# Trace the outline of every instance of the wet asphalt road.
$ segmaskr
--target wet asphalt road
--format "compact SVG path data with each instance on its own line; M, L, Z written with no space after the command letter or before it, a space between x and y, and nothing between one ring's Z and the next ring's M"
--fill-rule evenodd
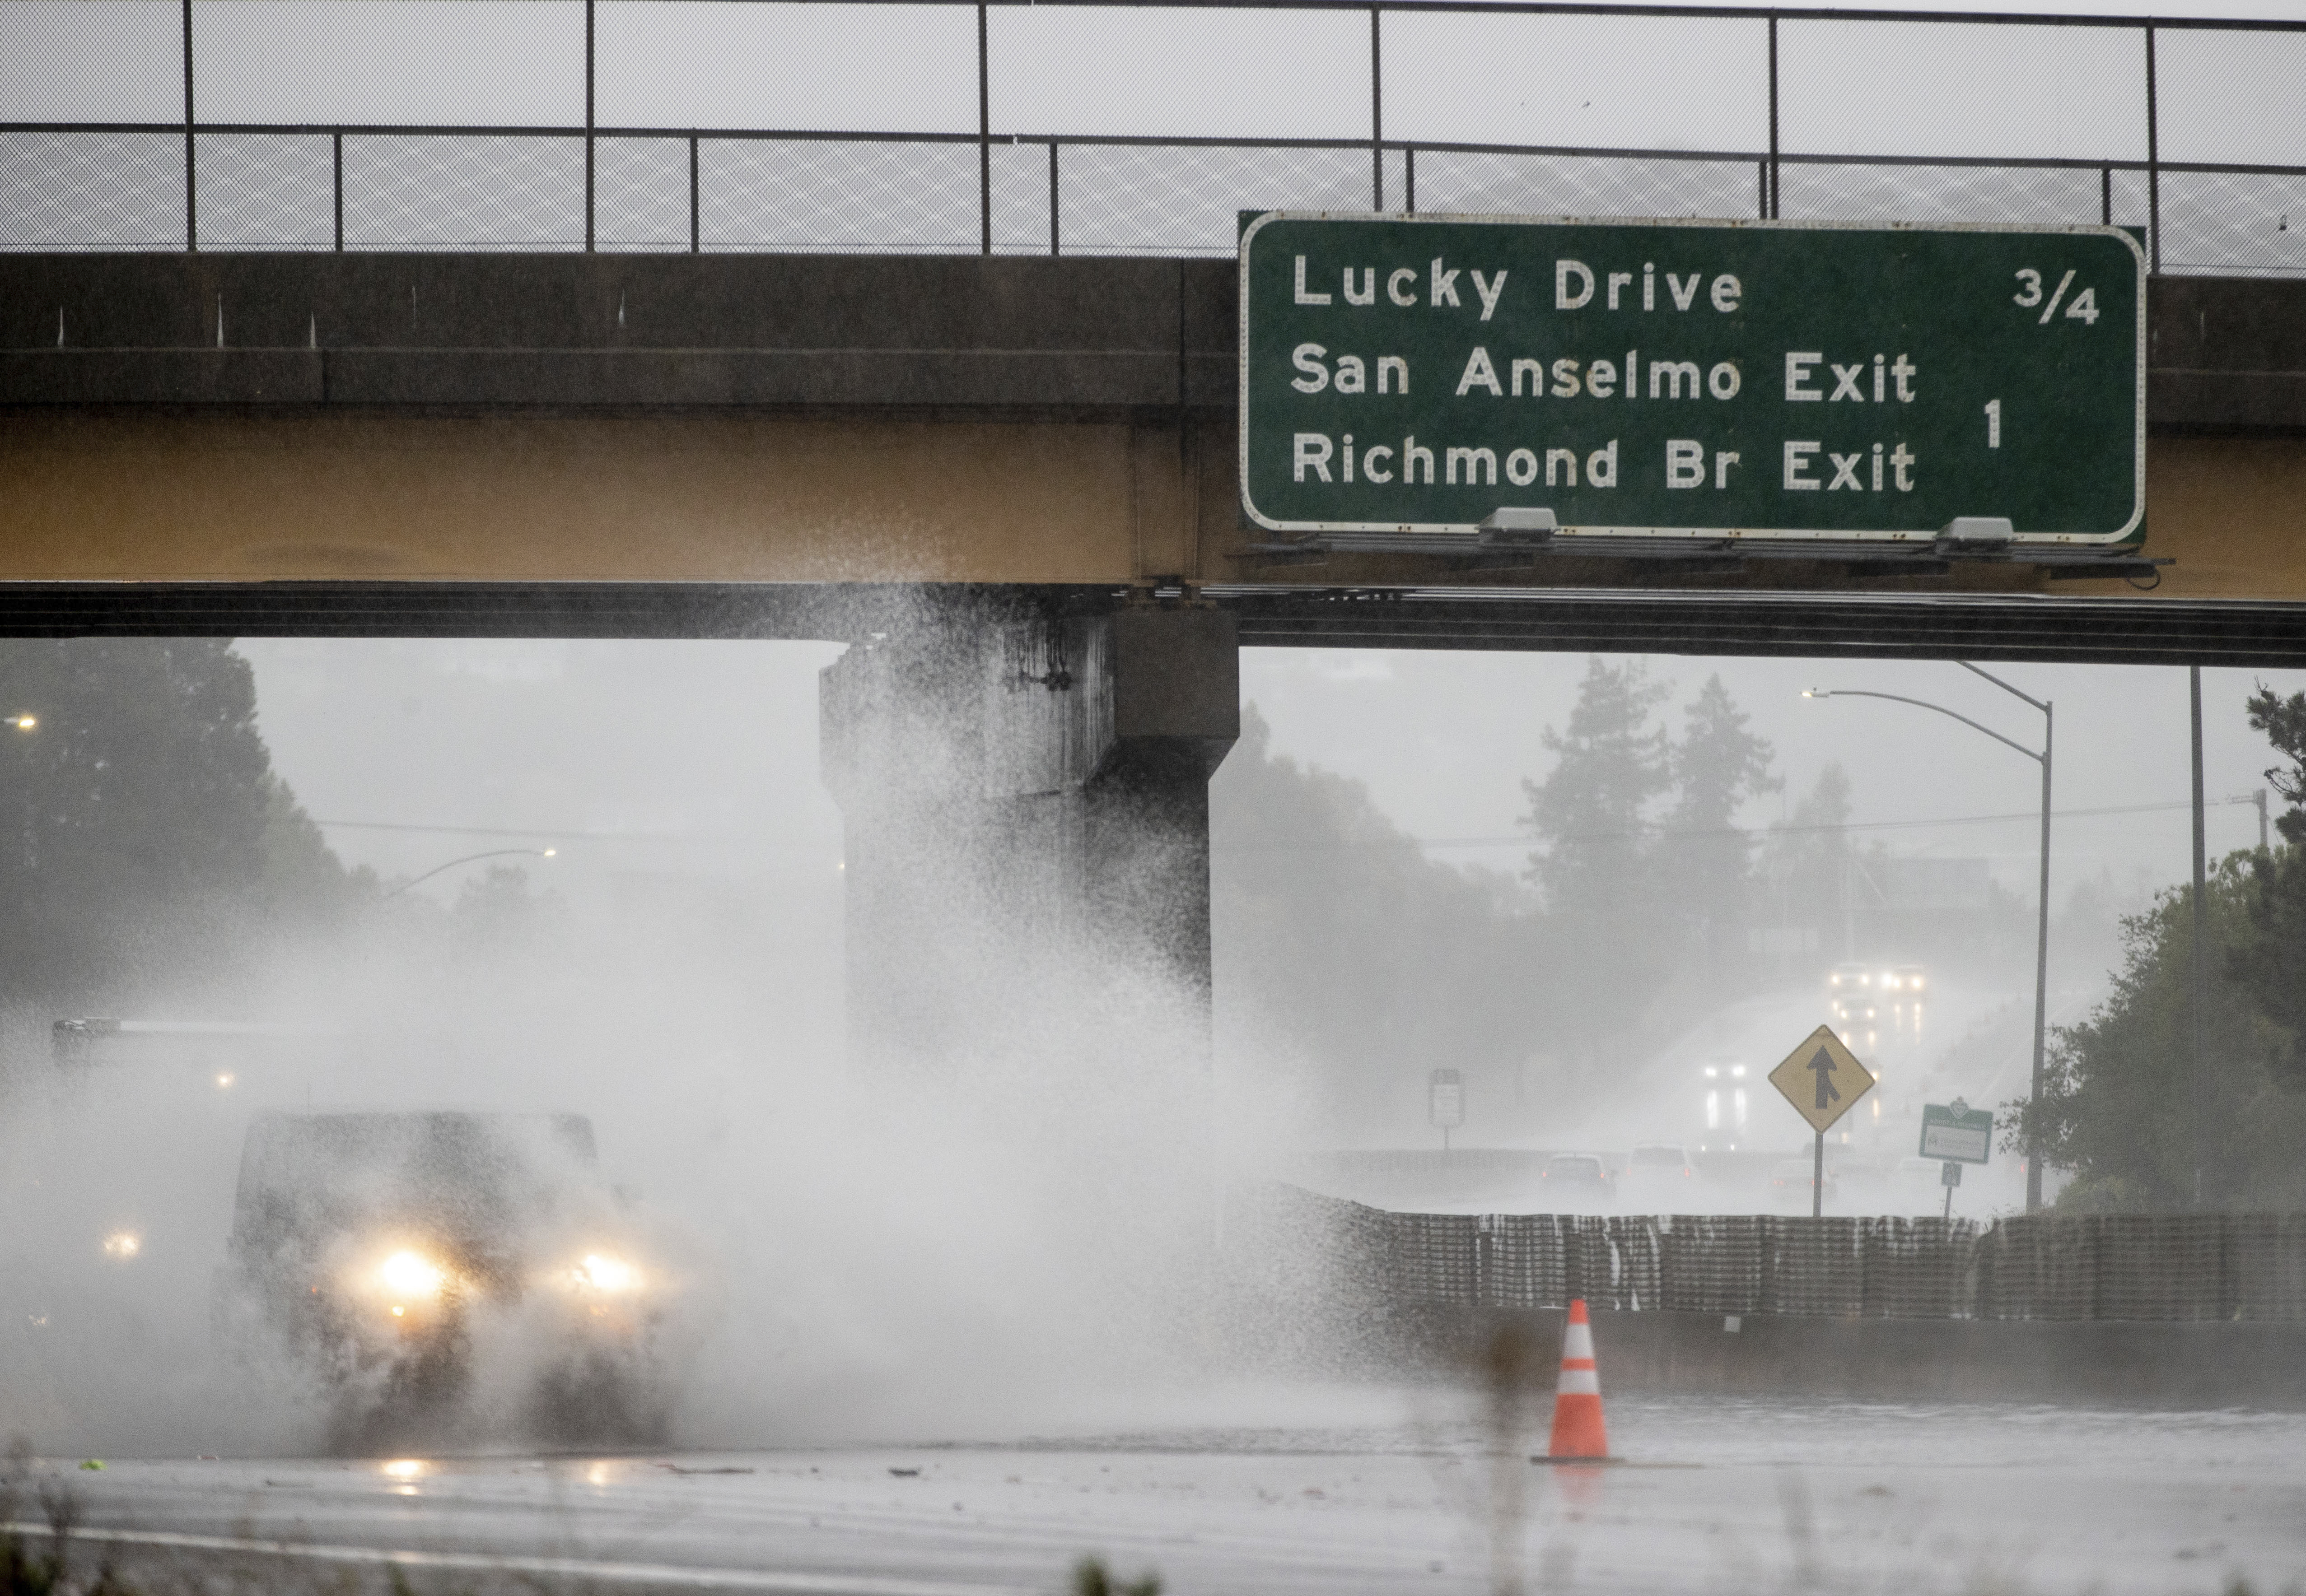
M877 1596L1064 1592L1077 1559L1094 1552L1126 1578L1157 1570L1169 1593L1553 1591L1712 1592L2227 1592L2237 1577L2265 1596L2306 1583L2306 1414L2133 1413L1614 1398L1609 1411L1619 1466L1568 1471L1528 1464L1525 1440L1502 1462L1468 1404L1445 1392L1338 1393L1328 1416L1270 1428L1183 1427L1106 1436L652 1456L370 1460L110 1460L102 1472L43 1463L42 1483L74 1491L83 1528L74 1556L84 1574L106 1559L143 1588L384 1589L394 1567L420 1591L726 1589ZM14 1518L37 1519L30 1496L20 1495Z

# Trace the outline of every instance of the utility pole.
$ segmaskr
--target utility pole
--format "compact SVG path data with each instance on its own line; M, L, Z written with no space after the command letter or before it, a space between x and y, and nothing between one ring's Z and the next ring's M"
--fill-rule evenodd
M2191 738L2192 883L2191 906L2190 1100L2192 1105L2191 1154L2194 1202L2198 1208L2202 1200L2202 1174L2204 1163L2202 1039L2206 996L2207 935L2205 926L2207 872L2202 708L2200 667L2189 667Z
M1852 860L1849 839L1845 831L1839 839L1841 848L1840 893L1842 922L1841 957L1843 962L1855 960L1854 897L1851 882Z
M2040 1112L2046 1076L2046 969L2049 919L2054 706L2046 700L2039 704L2045 718L2045 738L2040 764L2042 788L2037 898L2037 936L2035 1006L2029 1108L2037 1115ZM2035 1212L2041 1208L2043 1178L2040 1133L2028 1138L2027 1188L2027 1211Z

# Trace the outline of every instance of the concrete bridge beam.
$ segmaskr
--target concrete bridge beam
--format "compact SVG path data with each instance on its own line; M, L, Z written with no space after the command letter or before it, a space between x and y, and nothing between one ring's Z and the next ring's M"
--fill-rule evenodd
M1144 604L1091 617L941 609L860 642L822 674L821 721L824 777L846 819L848 992L852 1060L865 1080L957 1078L1129 1015L1206 1060L1210 985L1208 781L1238 735L1238 653L1233 617L1212 608Z

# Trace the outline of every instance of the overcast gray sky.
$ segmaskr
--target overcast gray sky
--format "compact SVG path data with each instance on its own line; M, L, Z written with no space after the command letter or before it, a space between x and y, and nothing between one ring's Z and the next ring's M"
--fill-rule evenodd
M1392 13L1385 27L1389 138L1705 149L1767 147L1766 31L1761 21ZM196 81L204 121L582 126L585 115L581 0L195 0ZM597 113L602 124L975 132L978 122L973 6L724 2L721 0L602 0L597 24ZM990 109L995 132L1367 138L1368 23L1363 13L999 5L990 17ZM2143 39L2136 30L1998 29L1791 21L1781 26L1783 134L1789 150L2144 158ZM184 115L177 0L9 0L0 21L0 119L170 121ZM2160 38L2163 159L2297 162L2306 143L2293 88L2306 74L2306 38L2176 31ZM2021 4L1898 3L1897 9L2294 20L2306 13L2297 0L2225 0L2191 6L2131 0L2027 0Z
M839 647L815 644L247 640L239 646L257 670L262 728L279 767L312 815L330 824L329 838L346 860L403 876L490 847L553 846L559 857L530 866L581 900L626 875L828 880L841 858L840 815L816 778L816 674ZM1567 721L1585 655L1251 649L1243 653L1243 692L1272 723L1275 749L1364 781L1383 810L1439 858L1518 869L1527 849L1511 839L1525 807L1520 781L1546 772L1542 730ZM2003 823L1888 828L1870 833L1897 853L1990 858L2006 885L2030 893L2038 786L2033 764L1952 721L1878 700L1805 700L1804 686L1864 687L1935 700L2028 743L2037 737L2038 715L1951 663L1654 658L1649 667L1685 701L1716 670L1777 751L1788 791L1749 807L1748 824L1768 824L1835 760L1850 772L1861 824L2017 815ZM2054 846L2057 896L2103 872L2123 894L2181 880L2188 871L2186 673L2181 669L2011 666L1996 670L2058 708L2057 806L2062 810L2171 804L2159 811L2060 819ZM2241 710L2254 682L2306 689L2306 672L2206 671L2206 783L2213 799L2256 789L2271 756ZM2256 812L2239 805L2209 811L2213 853L2254 843Z

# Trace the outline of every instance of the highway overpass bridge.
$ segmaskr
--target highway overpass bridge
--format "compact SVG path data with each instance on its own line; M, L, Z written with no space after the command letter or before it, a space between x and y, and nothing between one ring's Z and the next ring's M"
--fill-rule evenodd
M1214 605L1256 644L1333 640L1465 646L2278 661L2299 658L2306 602L2306 281L2160 277L2151 286L2147 543L2157 568L2050 567L1845 546L1826 559L1761 558L1697 542L1616 557L1461 549L1440 556L1282 547L1241 516L1236 482L1237 285L1230 260L964 256L0 253L0 627L21 634L98 629L855 637L926 599L1085 614L1152 598Z
M862 255L254 253L0 254L0 633L831 637L854 645L824 681L826 773L849 817L852 1010L867 1046L921 1049L1030 1009L1048 968L984 959L986 928L1098 952L1082 972L1165 966L1205 1002L1209 975L1206 782L1237 731L1237 647L1290 644L2306 664L2306 281L2162 277L2151 284L2147 542L2111 568L1843 548L1798 560L1704 545L1609 557L1468 547L1439 555L1280 545L1242 517L1235 479L1238 323L1235 268L1227 260Z

